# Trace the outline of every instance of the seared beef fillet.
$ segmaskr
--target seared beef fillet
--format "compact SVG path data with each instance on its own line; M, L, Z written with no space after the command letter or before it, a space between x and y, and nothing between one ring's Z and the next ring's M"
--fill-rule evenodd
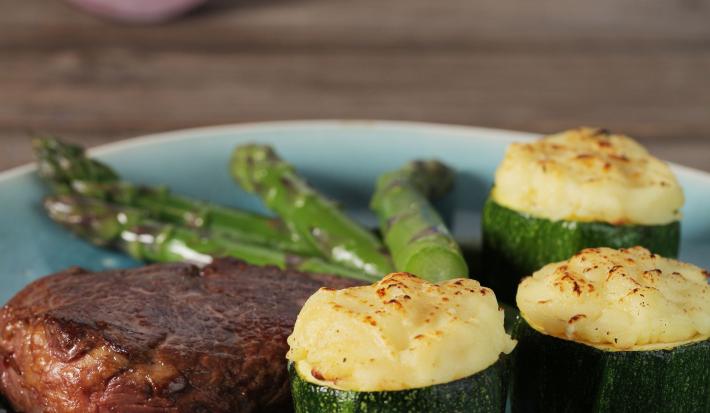
M201 270L188 264L164 264L135 269L94 273L79 269L72 269L37 280L16 295L0 312L0 389L19 412L234 412L279 411L289 408L290 402L285 364L286 340L304 301L321 286L344 288L358 283L332 277L316 276L269 267L256 267L223 258Z

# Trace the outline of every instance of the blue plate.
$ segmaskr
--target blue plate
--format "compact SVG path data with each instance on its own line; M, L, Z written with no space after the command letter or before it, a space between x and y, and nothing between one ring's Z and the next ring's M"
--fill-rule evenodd
M240 190L229 177L227 165L231 151L239 142L270 142L321 190L342 202L357 218L370 225L375 222L366 207L376 178L383 171L395 168L412 158L433 157L442 159L459 170L455 191L447 202L455 235L464 242L477 242L479 237L479 213L492 181L492 177L508 143L534 138L531 134L488 129L413 123L362 121L298 121L212 127L159 134L109 145L92 151L93 155L115 167L124 178L136 182L155 185L165 184L177 192L232 206L265 212L258 199ZM46 190L35 175L33 166L26 166L0 174L0 303L4 302L33 279L75 265L94 270L138 265L138 263L120 254L96 248L76 238L50 221L43 212L40 202ZM707 198L710 194L710 174L678 166L673 166L685 190L687 201L684 211L681 259L710 268L710 217Z

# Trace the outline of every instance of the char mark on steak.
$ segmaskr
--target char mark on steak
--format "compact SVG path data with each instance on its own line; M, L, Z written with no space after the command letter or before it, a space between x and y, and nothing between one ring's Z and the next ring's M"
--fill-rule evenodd
M230 259L220 259L201 270L188 264L163 264L134 269L95 273L76 268L39 279L21 291L0 310L0 390L18 411L29 412L235 412L284 411L290 404L285 359L288 348L286 341L303 302L320 287L345 288L358 282L333 277L317 276L270 267L255 267Z

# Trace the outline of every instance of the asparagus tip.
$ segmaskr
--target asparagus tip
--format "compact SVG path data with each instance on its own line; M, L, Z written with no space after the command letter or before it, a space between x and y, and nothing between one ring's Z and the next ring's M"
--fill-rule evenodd
M410 173L411 177L418 187L429 198L434 199L439 198L451 190L454 181L455 173L453 169L443 162L435 159L429 160L414 160L405 165L404 169Z

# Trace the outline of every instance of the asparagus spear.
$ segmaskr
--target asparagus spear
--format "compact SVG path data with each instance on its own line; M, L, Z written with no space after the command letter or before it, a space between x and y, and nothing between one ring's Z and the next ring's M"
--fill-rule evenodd
M319 252L302 240L278 219L266 217L253 213L214 205L173 194L166 188L154 188L134 185L121 181L117 173L107 165L87 157L82 147L64 143L51 138L33 140L34 151L38 162L38 172L54 189L56 193L69 193L73 192L118 204L136 207L146 211L152 218L191 227L206 229L213 233L224 232L237 239L250 243L259 244L300 254L315 255Z
M331 260L379 277L392 271L392 264L382 243L371 233L353 221L332 202L312 188L298 175L293 166L279 158L270 146L251 144L237 147L232 157L231 166L232 175L245 190L258 194L269 208L276 212L290 228Z
M228 256L240 259L255 265L273 265L283 268L289 268L316 273L331 274L369 281L376 281L376 277L369 276L357 270L327 262L319 258L289 254L257 245L232 240L222 235L209 234L207 231L166 224L152 220L144 211L128 207L109 204L101 200L74 195L59 195L47 197L44 202L45 208L52 219L68 228L77 235L99 246L119 249L140 260L159 262L186 261L202 265L209 264L214 256Z
M409 272L431 281L438 281L458 277L468 276L468 268L459 247L428 198L436 198L450 190L453 182L453 172L443 163L436 161L412 161L399 170L386 173L379 177L371 203L371 207L378 216L385 243L391 252L397 270Z

